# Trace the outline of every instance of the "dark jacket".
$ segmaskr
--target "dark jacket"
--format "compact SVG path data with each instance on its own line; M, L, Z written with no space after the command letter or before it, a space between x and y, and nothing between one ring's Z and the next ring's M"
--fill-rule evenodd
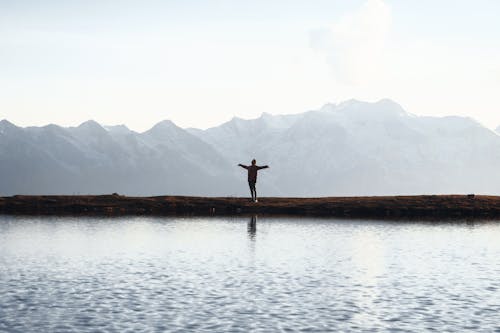
M241 164L238 166L240 166L248 170L248 181L251 182L256 182L257 180L257 174L258 170L266 168L268 168L268 166L260 166L254 165L246 166Z

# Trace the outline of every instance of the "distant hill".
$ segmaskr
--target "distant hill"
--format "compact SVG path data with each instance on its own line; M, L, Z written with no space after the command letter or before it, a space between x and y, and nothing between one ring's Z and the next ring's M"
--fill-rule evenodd
M168 121L161 122L145 133L136 133L123 126L104 128L94 121L88 121L77 127L65 128L54 125L39 127L19 128L4 120L0 124L0 191L3 195L20 194L67 194L110 193L115 192L133 195L182 194L195 194L212 195L235 192L236 184L232 168L223 157L208 144Z
M456 117L422 117L409 114L393 101L387 99L372 103L350 100L337 105L327 104L319 110L298 114L273 116L265 113L257 119L246 120L238 118L206 130L181 128L166 119L144 133L137 133L124 126L103 126L90 120L77 127L64 128L54 125L20 128L5 120L0 122L0 189L1 195L22 194L95 194L116 192L129 195L177 194L182 195L247 195L245 170L237 167L238 162L248 164L255 157L259 164L269 164L271 168L260 172L258 190L262 195L297 196L421 194L426 193L473 193L500 194L500 136L470 118Z

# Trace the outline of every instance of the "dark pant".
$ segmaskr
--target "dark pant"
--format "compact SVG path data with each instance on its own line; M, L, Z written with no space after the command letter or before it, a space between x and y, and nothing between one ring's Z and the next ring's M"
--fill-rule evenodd
M254 181L250 181L250 180L248 181L251 194L252 198L252 200L256 200L257 199L256 186L256 182Z

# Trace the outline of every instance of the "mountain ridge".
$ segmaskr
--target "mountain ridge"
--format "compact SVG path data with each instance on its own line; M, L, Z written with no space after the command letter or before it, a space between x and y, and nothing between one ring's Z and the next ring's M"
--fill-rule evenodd
M496 171L500 168L500 136L471 118L463 117L428 117L409 114L395 101L384 99L373 103L351 100L336 104L325 104L321 108L297 114L273 115L264 112L256 119L234 118L217 126L206 129L183 129L170 120L161 121L144 132L136 132L123 125L106 126L90 120L75 127L63 127L52 124L41 127L19 127L6 120L0 121L0 171L5 176L0 179L0 194L71 194L76 193L95 194L116 192L129 195L246 195L247 188L244 171L237 167L238 163L248 164L252 158L272 168L260 172L258 191L266 195L282 196L377 195L439 193L475 193L500 194L500 177Z

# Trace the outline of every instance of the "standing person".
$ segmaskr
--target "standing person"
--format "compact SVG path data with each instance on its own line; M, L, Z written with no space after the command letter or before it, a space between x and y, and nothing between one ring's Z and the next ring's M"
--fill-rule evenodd
M264 166L258 166L256 165L256 161L257 160L253 159L250 166L246 166L242 164L237 165L241 167L248 170L248 181L253 202L258 202L257 197L256 189L257 175L258 170L268 168L270 167L266 165Z

